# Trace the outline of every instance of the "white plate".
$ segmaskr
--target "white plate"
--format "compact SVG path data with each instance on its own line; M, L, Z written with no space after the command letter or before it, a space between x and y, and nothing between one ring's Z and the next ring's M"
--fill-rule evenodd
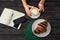
M43 33L38 34L34 33L34 31L36 28L38 23L40 23L44 21L44 19L39 19L35 21L32 26L32 30L33 34L39 37L46 37L48 34L49 36L49 34L51 31L51 27L49 23L48 24L47 31Z
M35 19L39 17L41 13L39 13L39 14L35 16L33 15L29 16L34 19Z

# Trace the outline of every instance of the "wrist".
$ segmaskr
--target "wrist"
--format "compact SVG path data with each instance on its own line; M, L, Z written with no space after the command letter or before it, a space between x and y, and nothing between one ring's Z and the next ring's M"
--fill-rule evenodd
M40 1L40 2L38 3L43 5L45 4Z
M28 7L27 3L25 6L24 4L24 8L28 8Z
M42 0L38 3L44 5L45 1L46 0Z
M39 3L39 6L45 6L43 4Z

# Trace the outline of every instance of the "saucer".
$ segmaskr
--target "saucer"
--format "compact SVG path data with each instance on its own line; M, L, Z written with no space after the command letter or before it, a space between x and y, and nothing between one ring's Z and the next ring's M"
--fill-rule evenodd
M30 17L34 19L38 18L39 17L41 13L40 13L38 8L36 6L35 8L31 8L30 10L31 12L31 16Z
M39 14L35 16L36 15L31 15L30 17L34 19L38 18L39 17L41 13L39 13Z

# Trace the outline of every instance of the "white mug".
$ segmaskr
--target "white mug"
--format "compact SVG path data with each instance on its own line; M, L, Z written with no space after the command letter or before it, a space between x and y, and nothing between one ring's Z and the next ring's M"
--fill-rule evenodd
M39 9L36 7L30 9L32 15L36 16L39 15Z

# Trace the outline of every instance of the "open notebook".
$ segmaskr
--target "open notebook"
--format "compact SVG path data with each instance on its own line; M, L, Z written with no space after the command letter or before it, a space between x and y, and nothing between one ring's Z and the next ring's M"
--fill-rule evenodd
M4 9L0 17L0 23L13 27L14 24L13 21L14 20L18 18L22 17L26 14L23 13L12 9L4 8Z

